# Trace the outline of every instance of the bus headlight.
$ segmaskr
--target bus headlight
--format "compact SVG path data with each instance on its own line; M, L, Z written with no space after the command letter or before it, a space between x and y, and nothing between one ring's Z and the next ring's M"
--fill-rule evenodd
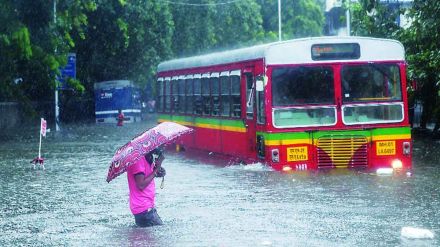
M403 142L403 154L405 155L409 155L411 150L411 146L410 142Z
M293 169L289 166L283 166L282 170L285 172L291 171Z
M272 162L278 162L280 161L279 156L279 150L277 149L273 149L271 150Z
M403 165L402 161L398 159L396 159L392 161L392 165L391 163L393 169L402 169Z

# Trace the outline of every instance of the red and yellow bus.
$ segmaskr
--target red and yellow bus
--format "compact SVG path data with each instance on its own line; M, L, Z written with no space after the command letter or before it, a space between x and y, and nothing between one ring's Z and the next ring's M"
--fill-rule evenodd
M319 37L292 40L186 58L171 60L159 64L157 69L158 109L158 122L171 121L195 128L194 134L181 139L179 144L185 147L234 156L248 162L265 162L277 170L313 170L325 168L395 169L406 171L411 169L412 150L406 87L406 68L404 49L400 41L362 37Z

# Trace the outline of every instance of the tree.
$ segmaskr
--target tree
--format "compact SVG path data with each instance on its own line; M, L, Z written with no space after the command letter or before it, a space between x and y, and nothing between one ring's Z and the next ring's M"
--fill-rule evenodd
M282 25L282 39L288 39L314 36L318 36L322 34L324 23L324 17L322 9L319 4L322 1L312 0L283 0L282 3L281 19ZM263 19L263 27L266 33L266 39L273 41L278 37L278 0L262 0L261 2Z
M440 84L440 75L437 70L440 66L440 20L438 17L440 13L440 2L433 0L414 0L413 5L409 12L412 22L409 28L403 31L400 35L401 39L405 46L407 51L407 58L409 65L409 75L411 79L415 79L420 84L420 99L423 103L423 110L421 122L421 127L426 129L426 124L433 119L436 123L434 131L438 131L440 124L440 102L438 93Z
M86 17L81 13L93 10L94 5L91 0L58 0L58 8L57 23L54 22L53 8L52 1L37 0L33 1L17 0L0 0L1 5L0 20L2 24L0 31L0 46L1 50L0 71L0 101L15 101L26 104L28 111L31 107L30 101L37 101L53 99L53 90L55 86L55 77L59 72L59 67L65 64L67 52L75 45L69 36L75 32L80 33L83 26L87 24ZM82 86L76 82L77 89L81 90Z
M174 32L172 45L174 54L177 57L187 56L205 53L210 50L219 50L246 45L253 44L263 36L264 32L262 28L262 20L260 12L260 6L253 0L236 1L228 3L218 3L218 1L210 0L200 4L193 4L189 1L183 2L178 2L181 4L169 4L173 14Z
M93 83L106 80L123 79L129 79L144 85L154 77L155 67L161 58L170 56L172 25L171 15L166 5L162 4L158 1L139 0L133 1L111 0L102 0L95 11L88 14L89 24L84 31L86 39L82 40L76 36L78 45L76 49L79 59L79 77L86 83L89 90L93 91Z
M388 3L383 3L379 0L361 0L357 2L350 1L349 5L352 18L351 22L352 34L356 36L364 36L386 38L396 38L398 33L401 29L396 21L400 14L400 10L397 5L391 5ZM348 6L348 2L345 2L346 6Z

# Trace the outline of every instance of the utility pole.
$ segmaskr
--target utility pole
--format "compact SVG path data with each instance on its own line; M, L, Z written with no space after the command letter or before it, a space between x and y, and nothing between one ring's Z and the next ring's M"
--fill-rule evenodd
M279 26L278 24L279 41L283 40L282 39L281 28L281 0L278 0L278 22Z
M350 16L350 1L352 0L347 0L346 11L346 24L347 32L347 36L350 36L351 35Z
M58 93L58 86L56 82L55 85L55 130L58 131L60 130L59 123L59 110ZM56 0L53 0L53 18L55 26L56 29ZM57 50L55 47L55 52L56 54Z

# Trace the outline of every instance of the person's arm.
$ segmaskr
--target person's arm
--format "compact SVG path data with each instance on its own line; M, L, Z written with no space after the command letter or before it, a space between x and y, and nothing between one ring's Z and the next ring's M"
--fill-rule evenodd
M161 156L155 162L155 167L154 167L152 172L147 176L146 177L144 173L139 173L134 175L135 177L136 186L142 191L144 189L149 185L154 178L157 172L157 171L161 165L162 162L164 158L165 157Z

